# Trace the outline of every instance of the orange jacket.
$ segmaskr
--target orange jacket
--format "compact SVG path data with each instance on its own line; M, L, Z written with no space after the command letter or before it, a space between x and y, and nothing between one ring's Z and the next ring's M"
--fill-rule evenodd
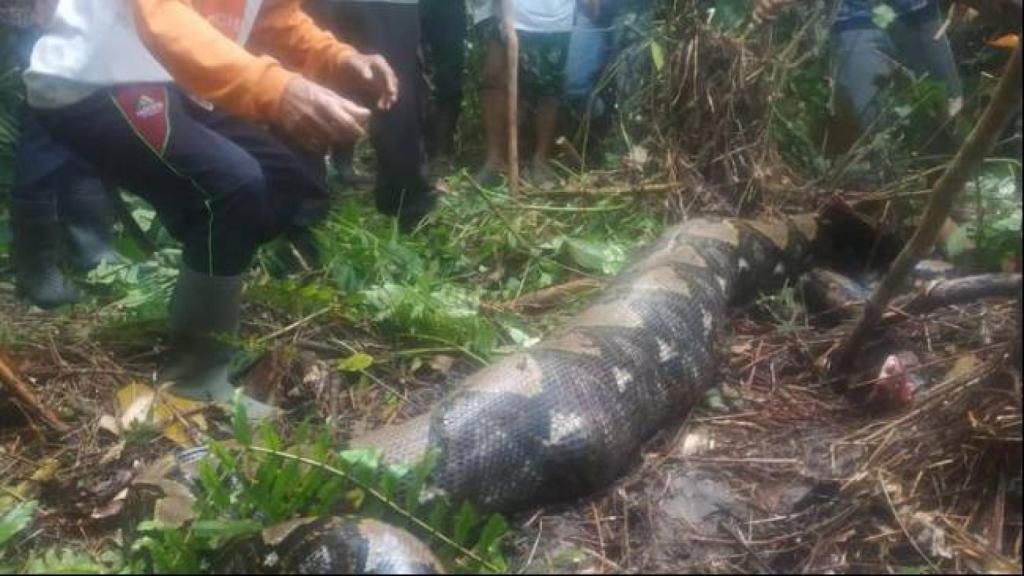
M326 85L336 85L340 65L345 57L356 53L355 49L319 28L301 8L301 0L160 0L130 0L134 3L136 28L140 39L176 82L191 93L239 116L267 122L275 117L286 85L296 72ZM246 15L254 9L257 13L247 26Z

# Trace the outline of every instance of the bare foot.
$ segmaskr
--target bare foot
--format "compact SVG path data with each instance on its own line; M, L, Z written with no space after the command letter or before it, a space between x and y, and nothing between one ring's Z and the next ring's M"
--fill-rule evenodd
M529 177L530 182L536 187L544 189L551 189L560 182L560 179L555 171L548 162L544 160L534 159L531 165Z
M486 162L483 166L477 173L474 178L479 185L489 188L499 186L502 182L505 171L505 167L497 163L490 162Z

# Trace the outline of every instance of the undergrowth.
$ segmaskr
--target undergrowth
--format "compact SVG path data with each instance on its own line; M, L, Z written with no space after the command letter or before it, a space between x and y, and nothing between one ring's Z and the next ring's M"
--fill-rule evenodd
M459 573L504 572L508 567L500 545L508 527L501 515L481 515L468 501L456 505L427 487L437 459L433 453L416 465L385 465L376 451L339 449L328 426L302 425L287 443L270 424L251 427L242 402L235 402L232 439L208 444L208 454L199 462L190 517L182 523L155 515L128 527L123 547L109 545L96 552L58 546L35 548L20 556L13 553L30 540L30 530L38 511L36 502L20 502L0 512L0 573L190 573L222 569L224 558L236 553L234 546L259 538L263 530L292 520L339 515L378 519L411 532L428 544L447 568ZM174 507L183 506L182 500L175 500ZM154 509L140 504L139 510ZM128 517L137 519L138 511Z
M654 237L663 225L653 209L637 198L579 194L563 200L528 197L512 199L505 190L480 189L462 174L449 179L450 190L426 226L412 235L399 235L392 220L374 213L371 203L358 196L344 200L315 232L323 257L323 267L302 278L272 275L272 250L263 251L249 283L248 300L291 317L302 317L328 307L339 308L352 322L371 326L383 336L411 343L444 344L485 359L507 346L519 346L537 331L517 315L486 312L483 305L512 301L520 296L579 277L614 275L634 248ZM116 334L135 325L162 319L176 274L178 251L169 245L149 259L95 270L89 279L97 294L95 303L108 325L108 333Z

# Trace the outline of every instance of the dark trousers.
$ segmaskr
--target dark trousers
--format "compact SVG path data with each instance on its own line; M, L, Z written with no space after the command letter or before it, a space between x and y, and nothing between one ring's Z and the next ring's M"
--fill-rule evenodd
M29 106L22 104L18 114L18 138L15 151L14 180L11 192L12 200L23 202L56 202L70 194L82 193L104 193L103 185L92 168L52 138L40 123L35 113ZM38 31L29 29L10 29L14 49L21 70L27 67L32 48L39 36Z
M196 104L172 85L152 84L102 89L77 104L54 110L36 110L41 122L55 138L96 167L102 175L127 186L152 204L165 228L182 244L185 264L194 271L221 276L235 275L246 271L258 247L295 224L310 225L326 213L328 199L322 157L292 148L263 128Z
M397 75L400 85L399 100L386 112L374 111L369 136L377 158L376 198L378 210L389 215L398 215L399 210L420 209L431 202L421 117L419 113L420 82L418 52L420 40L419 6L367 1L335 1L317 0L306 7L322 26L331 30L340 38L356 47L361 52L383 56ZM374 102L360 102L373 110ZM359 98L350 93L348 97Z
M450 152L453 144L451 140L461 112L463 95L463 77L466 55L467 19L466 2L459 0L420 0L424 54L432 82L432 109L427 122L429 146L433 151Z

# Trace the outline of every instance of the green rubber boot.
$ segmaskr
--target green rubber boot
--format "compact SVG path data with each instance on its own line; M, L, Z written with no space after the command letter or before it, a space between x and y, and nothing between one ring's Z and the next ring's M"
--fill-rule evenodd
M182 266L170 305L170 318L172 334L171 348L160 374L160 382L173 382L170 392L190 399L231 405L236 390L230 380L231 346L220 338L233 336L238 333L243 276L211 276L193 271ZM243 394L243 399L250 419L259 420L275 416L276 409Z

